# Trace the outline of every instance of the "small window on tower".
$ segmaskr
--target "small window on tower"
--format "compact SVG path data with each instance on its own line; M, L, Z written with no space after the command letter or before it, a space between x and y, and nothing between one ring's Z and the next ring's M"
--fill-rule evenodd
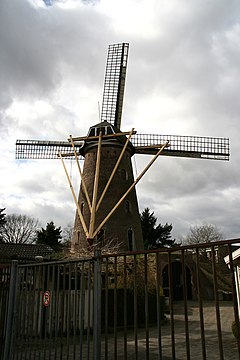
M105 233L104 229L102 229L98 232L97 237L97 242L103 242L104 241L104 237Z
M121 178L122 180L126 180L126 170L125 169L121 169Z
M84 207L84 202L81 202L80 208L81 212L82 213L83 213Z
M130 202L127 200L125 203L125 211L126 213L130 213L131 209Z
M97 127L96 135L98 136L100 133L101 130L103 136L104 134L105 136L105 127L99 127L98 129Z
M134 250L133 237L133 233L132 229L128 229L128 249L129 251L133 251Z

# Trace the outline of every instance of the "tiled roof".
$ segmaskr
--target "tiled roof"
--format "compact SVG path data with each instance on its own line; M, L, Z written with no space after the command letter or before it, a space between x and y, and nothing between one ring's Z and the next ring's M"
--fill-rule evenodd
M14 260L18 260L22 262L26 262L35 261L35 257L38 256L42 256L44 261L50 259L50 257L54 252L54 250L50 247L46 245L24 244L4 243L0 243L0 262L4 262Z

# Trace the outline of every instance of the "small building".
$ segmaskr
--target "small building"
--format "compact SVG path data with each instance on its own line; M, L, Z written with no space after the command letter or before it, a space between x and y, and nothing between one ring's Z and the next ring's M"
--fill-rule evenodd
M5 265L11 263L12 260L16 260L20 263L30 263L34 262L38 259L41 259L41 261L46 261L50 260L52 255L55 253L53 249L47 245L39 244L40 245L32 244L25 244L5 243L0 243L0 265Z

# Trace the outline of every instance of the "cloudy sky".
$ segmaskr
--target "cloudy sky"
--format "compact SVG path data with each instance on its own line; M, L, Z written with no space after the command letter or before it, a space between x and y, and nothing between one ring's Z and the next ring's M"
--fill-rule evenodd
M177 238L186 235L190 226L206 223L216 225L226 239L240 237L240 156L239 147L240 125L240 2L236 0L151 0L40 0L6 0L0 2L0 147L1 154L0 208L6 208L6 214L24 214L38 218L44 227L50 221L63 228L74 223L75 205L61 164L59 160L15 161L15 139L66 140L69 135L82 136L86 134L89 127L99 121L98 102L101 103L107 50L109 44L129 41L130 47L122 126L122 130L129 131L133 126L140 133L191 135L223 137L230 137L231 158L229 162L207 160L160 157L137 187L140 211L149 206L162 224L166 222L173 224L173 235ZM151 159L147 156L138 156L132 161L135 175L139 174L146 163ZM77 192L79 182L75 162L68 161L67 166Z

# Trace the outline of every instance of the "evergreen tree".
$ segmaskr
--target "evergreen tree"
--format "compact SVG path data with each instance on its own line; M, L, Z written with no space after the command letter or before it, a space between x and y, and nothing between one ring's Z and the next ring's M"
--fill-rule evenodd
M144 244L145 249L153 249L165 247L170 247L180 245L175 243L175 239L171 238L172 225L167 223L164 225L160 224L156 225L158 219L154 216L154 212L151 213L149 208L145 208L140 216L143 236Z
M56 228L52 220L50 223L47 223L46 229L43 229L43 228L39 231L37 231L37 238L36 243L39 244L43 244L48 245L53 249L56 251L57 251L61 250L61 246L60 239L62 238L61 231L62 233L61 227Z

